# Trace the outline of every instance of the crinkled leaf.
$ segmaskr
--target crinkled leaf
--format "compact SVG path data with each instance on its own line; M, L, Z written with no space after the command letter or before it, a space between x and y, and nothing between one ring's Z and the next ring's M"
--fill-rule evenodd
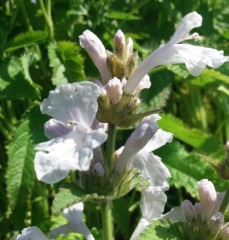
M50 44L48 48L48 54L50 61L50 66L51 66L53 70L52 79L53 84L57 86L63 84L65 84L69 82L76 82L85 79L85 77L83 67L83 59L81 55L79 53L79 49L73 42L61 41L63 42L54 43Z
M65 183L58 193L56 195L53 201L52 210L53 213L55 214L59 213L66 207L68 207L73 204L84 201L86 197L86 193L75 183Z
M178 240L178 238L174 236L173 232L171 231L170 224L166 221L153 221L147 228L143 230L138 239L139 240Z
M29 60L26 55L22 55L19 59L14 57L0 64L0 93L1 98L16 99L22 98L25 99L34 99L39 97L39 91L35 84L32 81L31 77L29 73Z
M6 175L7 180L6 183L7 188L8 208L8 214L14 213L11 215L17 225L23 224L24 219L28 208L28 201L30 197L35 177L34 164L33 162L34 158L34 147L40 140L44 140L43 127L46 117L40 115L39 106L35 106L35 107L31 109L18 127L16 131L13 139L8 147L8 154L9 158L7 170ZM18 219L22 220L20 223Z
M186 77L190 76L190 74L185 65L179 64L175 64L173 65L168 65L167 68L169 70L183 79L188 78Z
M166 106L166 104L171 92L171 83L170 79L168 79L162 74L153 74L151 77L151 79L153 79L151 88L144 91L143 92L143 102L141 105L141 112L148 110L161 109Z
M18 34L12 41L9 46L6 50L6 51L11 52L9 51L14 51L18 49L30 46L35 45L42 42L46 40L47 36L47 33L43 31L28 31L30 32L26 32Z

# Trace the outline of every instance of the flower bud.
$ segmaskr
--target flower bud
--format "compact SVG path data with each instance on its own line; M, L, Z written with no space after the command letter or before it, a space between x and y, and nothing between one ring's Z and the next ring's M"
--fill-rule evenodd
M115 77L116 78L111 79L105 86L105 88L107 92L108 97L112 104L117 104L120 100L122 96L123 90L122 92L122 87L121 83L119 79Z
M217 239L222 240L228 240L229 238L229 223L225 224L225 225L218 235Z
M206 179L204 179L198 182L198 186L200 201L202 205L203 209L203 218L204 216L207 220L211 218L211 217L214 213L215 207L217 200L217 194L215 190L215 188L212 182L211 182Z
M106 83L106 81L112 78L111 75L110 71L108 70L107 61L107 53L105 48L103 44L100 40L95 34L88 30L85 30L82 35L79 36L80 42L81 47L85 48L85 49L91 58L95 65L99 71L103 82Z
M212 216L208 224L208 228L210 232L210 234L214 236L215 235L218 233L223 226L224 222L224 216L219 212L218 212Z
M190 222L194 221L197 217L195 209L193 205L189 200L185 200L182 204L181 207L182 211L183 211L188 222Z

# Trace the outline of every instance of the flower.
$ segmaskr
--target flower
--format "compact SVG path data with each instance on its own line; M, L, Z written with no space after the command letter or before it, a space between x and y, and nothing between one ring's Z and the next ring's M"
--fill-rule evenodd
M172 142L172 134L159 129L157 122L160 118L159 114L154 114L144 118L139 125L131 135L128 139L123 149L119 149L118 152L122 151L118 158L115 167L116 171L121 172L128 170L133 166L137 168L140 172L145 180L148 180L151 185L160 187L167 188L166 178L170 177L170 173L166 166L161 162L160 158L152 153L151 152L162 146L168 142Z
M141 194L141 199L140 206L142 214L142 217L139 222L130 239L131 240L135 240L145 228L149 225L152 220L155 220L161 217L164 210L164 207L167 200L167 198L165 194L160 187L154 187L150 186L143 190Z
M171 211L163 216L163 219L169 219L173 223L182 223L182 231L188 231L192 232L191 237L196 236L201 239L206 239L207 236L210 239L215 239L218 234L223 236L225 228L225 232L229 231L226 227L228 224L224 225L224 216L219 210L221 204L225 193L216 193L213 183L206 179L204 179L198 182L198 188L199 192L200 202L198 202L193 205L189 200L185 200L180 207L173 208ZM194 239L193 237L189 239Z
M31 227L25 228L23 229L21 234L17 235L14 239L15 240L32 240L30 239L35 240L49 240L39 228L35 226L33 226Z
M128 94L133 94L139 83L144 76L152 69L160 65L171 64L175 64L184 63L190 73L194 76L198 76L205 67L208 66L214 68L216 68L220 66L224 63L229 61L229 57L223 55L223 51L219 51L215 49L197 46L195 46L188 44L179 44L180 42L191 39L198 40L200 39L200 36L196 33L189 35L190 30L197 27L201 26L202 22L202 16L195 12L193 12L188 14L183 18L181 22L170 41L163 45L162 45L144 60L130 76L124 88L124 92Z
M77 83L63 85L50 92L48 98L41 103L41 113L49 115L55 118L50 120L45 124L45 134L52 140L41 143L36 146L35 165L35 169L38 180L40 180L46 183L55 183L66 177L70 170L74 170L85 171L89 169L90 163L93 157L93 149L98 147L106 140L107 136L103 128L92 129L92 126L98 107L97 99L100 94L98 86L90 82L83 82Z
M68 220L68 223L64 225L62 225L50 231L50 235L52 238L56 238L61 234L63 234L65 236L72 232L77 232L81 233L85 236L87 240L94 240L94 238L86 225L82 220L83 210L84 206L82 202L75 204L68 208L65 208L63 212L63 216Z
M95 34L88 30L86 30L79 36L80 42L81 47L85 48L85 49L91 58L95 65L99 71L102 79L102 82L105 83L112 78L112 77L107 65L107 53L105 48L103 44L100 40Z

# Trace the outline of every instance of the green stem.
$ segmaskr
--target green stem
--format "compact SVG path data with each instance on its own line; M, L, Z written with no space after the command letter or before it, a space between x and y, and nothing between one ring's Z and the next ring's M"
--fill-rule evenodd
M226 210L228 206L229 202L229 185L225 194L224 198L220 207L220 212L223 214Z
M51 0L46 0L48 1L47 4L47 10L46 10L43 0L39 0L39 2L42 12L44 16L45 21L48 29L49 39L51 42L54 41L54 30L52 18L51 13Z
M112 160L114 159L112 159L115 146L116 127L115 125L111 124L109 124L108 133L108 137L106 145L106 161L108 169L108 175L110 171L112 166Z
M101 203L101 213L102 217L103 233L103 240L112 240L114 239L113 234L113 229L112 212L112 201L108 201Z

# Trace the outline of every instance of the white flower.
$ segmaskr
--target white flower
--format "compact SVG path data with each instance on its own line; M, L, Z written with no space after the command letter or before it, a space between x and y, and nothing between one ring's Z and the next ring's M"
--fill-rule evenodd
M91 150L101 145L106 140L107 136L103 128L91 129L98 107L97 99L100 94L98 86L90 82L84 82L80 83L76 83L63 85L50 92L48 98L41 103L41 113L49 115L55 118L50 120L45 124L45 131L46 135L53 139L49 141L38 144L36 147L37 152L35 156L35 169L38 180L40 180L46 183L55 183L66 177L70 170L76 170L85 171L89 169L90 163L93 156L93 151Z
M41 230L35 226L30 227L26 228L23 229L21 234L17 235L14 239L15 240L49 240L49 238L47 238Z
M170 175L169 171L165 165L161 162L160 158L152 153L151 152L162 146L168 142L171 142L172 138L172 134L159 129L157 122L160 118L158 114L154 114L146 118L145 117L135 130L128 139L117 161L115 166L116 170L120 172L130 169L132 165L136 167L141 172L142 176L145 180L148 180L151 185L163 187L165 190L168 186L166 180Z
M85 48L85 49L91 58L95 65L99 71L102 79L102 82L105 84L108 80L112 78L112 77L107 65L107 53L105 48L103 44L100 40L95 34L88 30L85 30L82 35L79 36L80 40L80 43L81 47Z
M202 18L197 12L193 12L186 15L182 20L180 24L174 34L171 40L167 43L161 46L157 49L141 63L138 67L132 74L129 78L124 88L124 92L129 94L133 94L139 83L144 76L152 69L160 65L184 63L189 71L193 76L198 76L205 67L208 66L214 68L216 68L220 66L224 63L229 61L229 57L223 55L223 51L219 51L215 49L197 46L195 46L188 44L178 44L181 42L190 39L195 39L197 40L201 37L195 33L189 36L189 31L197 27L201 26L202 22Z
M167 198L165 194L160 187L154 187L150 186L142 191L141 198L140 206L142 214L142 217L139 222L130 239L131 240L135 240L145 228L149 225L152 220L155 220L161 217L164 210L164 207L167 200Z
M52 238L56 238L61 234L63 234L65 236L66 236L70 233L74 232L78 232L82 234L86 237L87 240L94 240L94 238L93 236L86 225L82 220L82 218L84 206L82 202L75 204L68 208L65 208L63 212L63 216L68 220L68 223L64 225L62 225L50 231L50 235Z

